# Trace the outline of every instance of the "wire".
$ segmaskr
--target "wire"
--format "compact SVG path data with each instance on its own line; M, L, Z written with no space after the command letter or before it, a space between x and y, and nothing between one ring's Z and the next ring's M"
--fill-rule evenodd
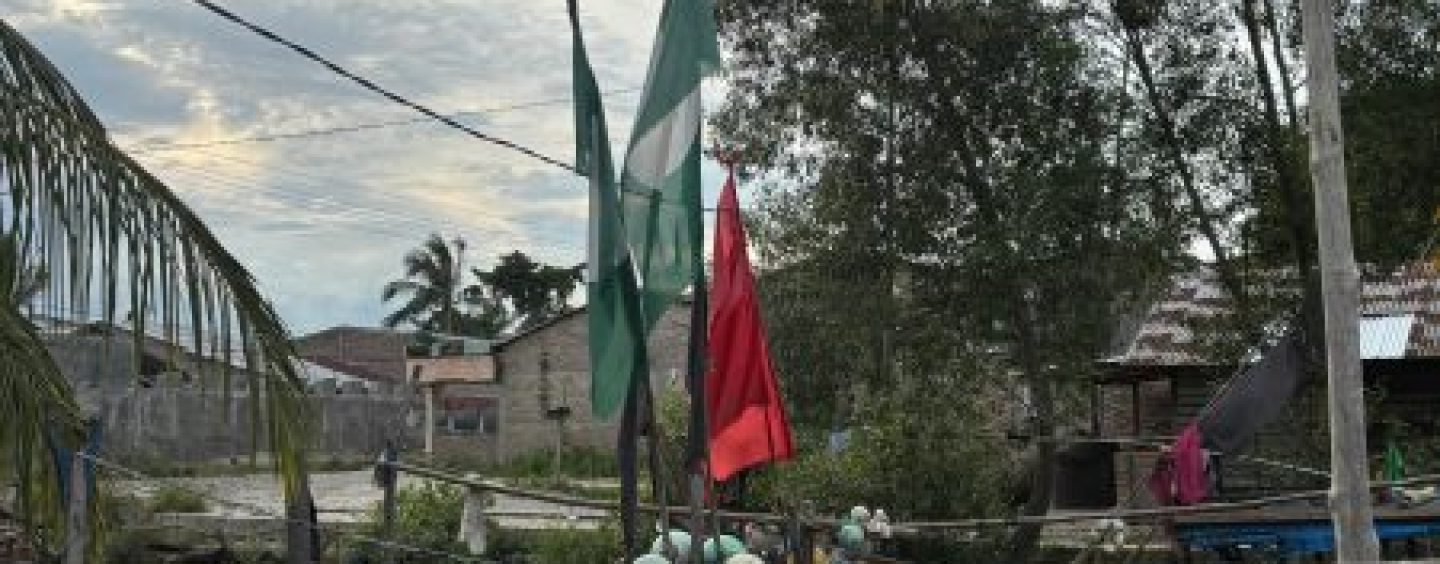
M197 4L221 17L247 29L271 41L291 49L302 56L324 66L333 72L357 84L394 102L410 108L432 119L483 141L516 151L535 159L579 175L579 171L572 165L511 141L481 132L450 117L400 95L346 69L305 47L282 37L272 31L244 19L209 0L192 0Z
M410 108L430 118L481 140L516 151L543 162L563 169L577 175L582 175L572 164L564 162L512 141L482 132L434 110L385 88L336 64L306 47L280 36L276 33L242 18L209 0L192 0L198 5L273 42L280 44L348 79L366 89L381 95L394 102ZM657 198L661 205L672 205L684 208L681 203L669 201L647 192L648 197ZM714 208L702 207L701 212L715 212Z
M395 205L384 209L342 201L331 195L313 191L297 190L294 186L322 186L305 182L292 182L285 187L258 187L233 179L208 174L200 168L184 172L188 181L181 185L195 186L199 185L234 189L208 193L198 200L202 209L209 203L224 202L227 208L237 208L243 205L253 211L257 206L255 196L263 196L288 204L299 206L300 210L322 215L326 218L362 222L366 231L386 233L406 238L414 238L417 232L428 233L438 228L464 232L475 232L479 227L428 216L406 215L395 210L413 207L414 202L397 196L383 195L367 196ZM484 210L474 206L458 204L449 207L481 214ZM535 220L522 218L508 220L517 223L528 223ZM276 207L277 211L298 211L292 208L265 206Z
M186 149L197 149L248 143L267 142L325 136L337 134L360 132L390 127L414 125L434 122L433 118L427 117L372 122L341 126L299 130L287 132L240 137L210 141L189 143L167 142L139 145L127 149L130 153L138 154ZM461 111L447 114L451 118L485 115L500 112L573 102L570 97L549 99L476 110ZM639 91L639 88L623 88L606 91L601 94L612 95Z

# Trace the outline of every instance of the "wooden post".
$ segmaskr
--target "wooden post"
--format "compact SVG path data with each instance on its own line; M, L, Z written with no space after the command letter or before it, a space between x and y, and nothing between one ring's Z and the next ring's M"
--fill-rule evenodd
M802 503L795 514L791 516L792 554L793 561L799 564L814 564L814 539L808 523L809 519L813 514L813 504L807 501Z
M693 564L705 564L703 545L706 535L715 536L716 548L719 541L715 531L707 531L704 521L705 471L699 468L697 463L697 469L690 475L690 495L689 499L691 531L691 547L689 553Z
M1359 353L1358 325L1360 283L1352 246L1344 161L1344 145L1338 97L1338 80L1334 58L1334 19L1332 3L1326 0L1305 0L1302 6L1305 59L1308 72L1311 171L1314 187L1321 273L1328 375L1332 482L1331 505L1336 541L1336 555L1339 562L1378 561L1379 554L1368 487L1362 365Z
M87 557L89 536L88 525L88 502L89 492L84 451L78 450L71 455L69 472L68 489L69 496L67 505L66 524L66 533L65 564L85 564Z
M375 472L375 482L382 490L381 521L381 538L388 542L393 542L397 508L396 490L398 479L398 472L393 465L397 460L397 455L392 442L388 441ZM384 561L390 561L390 551L383 549Z
M295 498L288 501L285 514L286 518L287 544L286 542L287 560L290 564L313 564L318 561L317 552L319 547L316 514L307 476L302 475Z
M475 555L484 555L487 549L487 526L485 514L485 509L491 500L489 494L473 487L468 487L465 492L459 541L466 545L471 553Z
M437 385L424 385L425 409L425 414L424 421L425 429L424 438L425 442L424 446L426 454L433 456L434 452L435 416Z

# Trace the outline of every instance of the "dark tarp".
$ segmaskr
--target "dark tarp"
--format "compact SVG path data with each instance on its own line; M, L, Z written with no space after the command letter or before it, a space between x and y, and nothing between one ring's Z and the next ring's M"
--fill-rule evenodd
M1302 378L1303 370L1303 357L1298 339L1292 335L1281 339L1263 354L1260 360L1235 377L1212 401L1211 405L1198 418L1205 449L1232 455L1246 447L1259 429L1279 416L1289 404Z

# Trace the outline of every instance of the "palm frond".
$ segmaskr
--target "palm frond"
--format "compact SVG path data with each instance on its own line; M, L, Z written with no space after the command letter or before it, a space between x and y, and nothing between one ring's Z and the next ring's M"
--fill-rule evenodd
M260 296L248 271L225 249L207 227L170 189L110 143L103 126L51 63L4 21L0 21L0 190L9 191L8 205L0 206L0 230L13 240L12 273L43 264L50 266L48 287L37 309L51 319L115 324L117 311L132 311L134 348L152 331L178 343L181 325L190 324L195 350L228 358L233 344L257 378L255 392L264 397L264 425L289 497L297 492L311 425L290 339L271 305ZM0 411L0 445L13 455L7 472L32 485L43 484L44 468L25 470L24 450L47 418L56 418L71 430L81 416L70 389L42 342L7 295L7 302L0 307L0 385L7 399ZM229 372L216 375L229 390ZM44 515L35 504L32 515Z
M418 293L426 290L428 287L418 282L411 280L397 280L386 284L382 291L382 302L387 302L391 300L401 293Z

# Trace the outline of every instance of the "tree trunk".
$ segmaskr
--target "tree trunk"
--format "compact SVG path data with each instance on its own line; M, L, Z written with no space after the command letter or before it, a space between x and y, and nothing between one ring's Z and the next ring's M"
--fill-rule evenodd
M1036 449L1035 465L1030 477L1031 481L1029 496L1022 510L1024 515L1043 515L1049 510L1052 501L1055 446L1053 439L1054 429L1054 406L1050 379L1037 354L1033 305L1026 294L1029 288L1017 279L1012 300L1012 315L1015 325L1016 360L1020 366L1023 381L1030 391L1034 412L1031 422L1031 437ZM1007 562L1028 562L1037 544L1044 525L1040 522L1020 526L1010 540Z
M1270 157L1275 171L1275 187L1283 208L1293 256L1303 290L1299 322L1307 338L1303 340L1309 359L1319 359L1317 337L1323 334L1324 325L1320 309L1320 281L1314 268L1315 260L1311 245L1315 241L1311 220L1311 209L1306 203L1308 187L1297 172L1287 128L1281 123L1279 105L1274 94L1274 87L1265 57L1256 0L1242 0L1240 14L1255 61L1255 71L1267 123L1266 134ZM1277 60L1277 64L1283 68L1283 61Z
M1291 76L1289 66L1285 61L1278 24L1278 19L1272 0L1263 0L1263 6L1265 10L1264 22L1269 34L1273 56L1280 75L1281 82L1280 87L1286 106L1289 127L1292 133L1298 134L1300 126L1297 105L1294 98L1295 92L1294 82Z
M1237 316L1242 320L1242 326L1248 326L1249 301L1239 274L1225 248L1194 178L1194 174L1185 157L1172 117L1161 96L1137 30L1127 26L1123 32L1127 52L1136 65L1147 99L1151 106L1164 138L1166 153L1175 168L1186 197L1197 219L1198 228L1215 258L1216 269L1222 284L1235 300Z

